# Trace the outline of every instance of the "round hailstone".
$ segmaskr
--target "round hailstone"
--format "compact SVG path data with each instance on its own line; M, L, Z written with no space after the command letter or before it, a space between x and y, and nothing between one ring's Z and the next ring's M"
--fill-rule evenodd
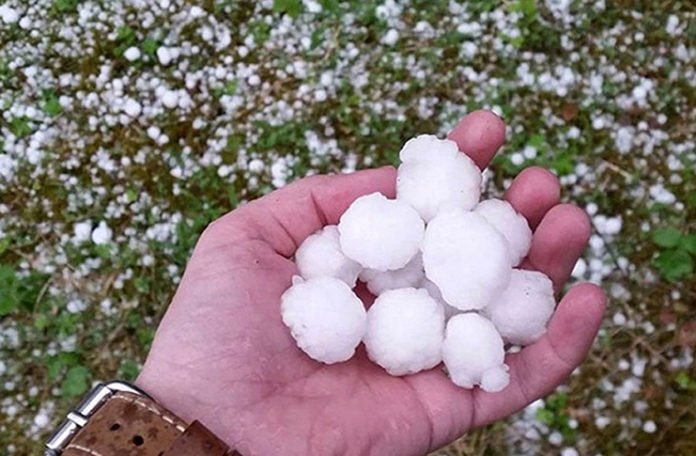
M160 64L165 66L170 64L174 57L170 49L165 47L159 47L156 52L156 54L160 63Z
M411 374L434 367L440 362L444 327L444 315L442 307L422 289L405 288L387 291L378 297L368 311L367 330L363 341L370 359L387 370L389 374L397 376Z
M133 99L128 98L123 105L122 109L127 115L131 117L135 117L139 116L142 110L140 103Z
M441 304L444 310L445 320L447 321L453 316L457 314L462 312L461 310L448 304L443 298L441 293L438 287L431 281L426 279L422 281L420 288L424 289L428 292L431 297Z
M131 62L137 60L141 57L141 53L139 49L139 48L132 46L134 47L130 47L124 51L123 55L127 60Z
M19 19L19 13L14 9L10 7L3 4L4 5L0 5L0 18L1 16L3 21L7 24L11 24L16 23Z
M480 202L473 212L480 215L503 235L508 242L510 247L510 251L514 266L518 265L528 254L532 240L532 232L525 217L518 213L508 202L498 199L491 199Z
M394 270L404 267L420 249L424 231L424 222L413 208L401 201L388 199L380 193L373 193L356 199L341 217L338 226L341 247L346 256L358 262L364 267L383 271Z
M295 259L301 276L305 279L326 276L338 278L353 288L362 269L358 263L346 257L340 249L338 228L334 225L330 225L305 239L295 253Z
M360 279L365 282L369 291L377 297L387 290L402 288L415 287L422 282L424 278L424 274L422 262L422 257L419 252L403 268L391 271L381 271L373 269L364 269L360 274Z
M547 324L555 308L555 301L552 281L542 272L513 269L510 284L491 304L484 309L484 313L493 323L505 341L518 345L528 345L536 341L545 333Z
M97 245L101 245L109 243L112 239L113 235L113 232L106 223L105 221L100 221L97 227L92 231L91 236L92 241Z
M481 309L490 303L509 283L511 271L511 264L507 242L502 235L478 214L459 210L448 210L440 214L428 224L423 243L423 259L426 277L436 285L447 303L462 310Z
M166 90L161 97L161 101L164 107L169 109L173 109L177 107L179 102L179 95L177 91L171 90Z
M281 313L283 322L290 328L291 333L297 344L307 355L316 360L328 364L346 361L352 357L365 332L366 326L366 312L362 302L343 281L330 277L319 277L304 281L294 279L294 284L281 296Z
M480 385L483 390L490 392L500 391L508 385L509 381L508 367L504 362L505 351L503 341L492 323L484 317L476 313L464 313L452 317L447 324L442 352L442 358L452 381L457 385L466 388L472 388L476 385Z
M459 151L456 142L449 140L441 140L432 135L420 135L408 141L400 151L401 164L398 169L397 182L397 199L405 201L415 208L427 223L434 218L441 209L452 207L457 207L466 210L474 209L479 199L482 176L476 164L467 156Z

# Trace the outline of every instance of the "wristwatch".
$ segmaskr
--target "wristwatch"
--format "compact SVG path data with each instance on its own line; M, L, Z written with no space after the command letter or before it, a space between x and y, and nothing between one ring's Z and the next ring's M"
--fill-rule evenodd
M237 452L231 449L198 421L188 424L156 402L142 390L126 382L114 381L106 383L100 383L91 390L74 410L67 414L67 418L55 431L46 443L44 456L118 456L122 455L143 456L242 456Z

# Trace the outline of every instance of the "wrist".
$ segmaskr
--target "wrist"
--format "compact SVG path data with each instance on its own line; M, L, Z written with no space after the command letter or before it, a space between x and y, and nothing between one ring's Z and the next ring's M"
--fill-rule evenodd
M168 381L170 382L163 381L163 376L149 368L146 364L134 382L134 385L146 393L159 404L166 408L186 422L191 422L196 419L200 419L205 413L192 399L191 391L182 391L178 389L179 382Z

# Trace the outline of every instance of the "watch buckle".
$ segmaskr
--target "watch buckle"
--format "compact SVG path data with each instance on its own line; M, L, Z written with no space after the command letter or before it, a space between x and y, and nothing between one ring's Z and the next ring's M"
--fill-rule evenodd
M66 418L46 442L44 456L59 456L81 428L87 424L91 416L94 415L109 398L118 392L127 392L142 396L149 398L147 394L138 388L125 382L119 381L114 381L106 383L99 383L89 392L75 409L68 413Z

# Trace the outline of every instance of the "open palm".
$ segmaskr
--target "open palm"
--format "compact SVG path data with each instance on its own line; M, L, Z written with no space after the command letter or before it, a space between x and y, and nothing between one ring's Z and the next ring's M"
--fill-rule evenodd
M479 389L467 390L454 386L439 368L406 377L392 377L368 360L361 346L352 360L329 367L311 360L298 349L279 316L280 295L288 288L297 269L291 258L298 245L309 235L326 224L334 224L356 197L377 191L393 198L395 190L395 169L389 167L337 176L317 176L304 179L229 213L212 224L201 237L169 309L160 326L138 385L186 421L199 420L244 455L420 455L454 440L471 429L502 418L551 391L583 360L600 324L605 298L600 289L587 283L573 287L561 301L545 336L537 343L507 357L512 383L501 393L487 393ZM522 266L547 273L559 291L586 244L591 229L585 214L577 208L559 203L559 184L552 174L539 168L528 168L515 179L505 196L535 229L531 252ZM483 169L504 140L504 124L490 112L478 111L464 118L449 136Z

